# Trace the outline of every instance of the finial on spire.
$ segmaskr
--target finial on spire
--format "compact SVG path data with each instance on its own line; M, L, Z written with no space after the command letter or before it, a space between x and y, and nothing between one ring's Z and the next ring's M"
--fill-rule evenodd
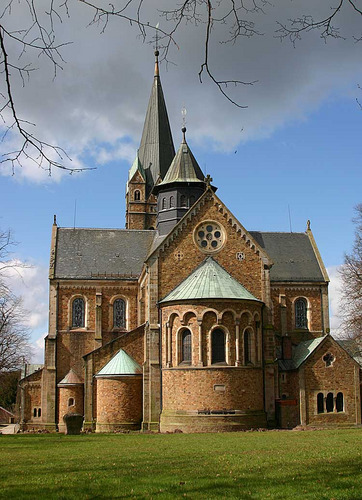
M186 138L185 133L186 135L186 130L187 130L185 126L183 126L181 130L182 130L183 136L182 142L185 143L186 143Z
M212 184L211 183L213 180L209 174L207 174L206 178L204 180L206 184L207 188L208 187Z
M53 225L57 225L56 216L54 213Z
M307 230L311 230L310 225L311 224L310 220L307 220Z
M154 76L157 77L159 76L159 59L158 61L159 51L157 50L156 49L154 53L155 55L155 69Z
M158 32L159 24L158 22L156 26L155 41L155 53L154 51L155 59L155 72L154 76L159 76L159 62L158 58L159 54L158 45Z

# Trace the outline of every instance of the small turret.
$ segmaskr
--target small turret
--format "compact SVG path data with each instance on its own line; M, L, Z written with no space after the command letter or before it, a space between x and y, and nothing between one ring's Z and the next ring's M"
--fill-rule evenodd
M161 235L168 234L171 230L203 193L206 187L204 176L186 141L186 128L182 127L183 138L181 144L162 182L154 187L154 192L158 194L157 213L157 228Z

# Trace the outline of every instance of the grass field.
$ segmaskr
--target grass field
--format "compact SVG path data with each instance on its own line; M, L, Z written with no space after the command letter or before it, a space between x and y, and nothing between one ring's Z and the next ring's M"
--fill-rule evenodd
M71 499L96 498L196 498L303 499L362 499L362 429L345 429L344 430L260 432L217 434L175 434L171 435L129 434L65 436L57 434L0 436L0 498L12 499L23 498Z

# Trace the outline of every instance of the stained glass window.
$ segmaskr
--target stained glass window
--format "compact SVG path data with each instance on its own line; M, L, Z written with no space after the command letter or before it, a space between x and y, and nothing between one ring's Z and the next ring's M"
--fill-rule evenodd
M219 329L217 329L212 332L212 364L217 363L225 362L225 336L223 331Z
M307 303L305 299L304 298L300 298L295 301L295 327L297 328L301 328L305 329L308 328L307 313Z
M191 332L188 330L186 330L182 332L181 343L181 362L187 363L191 363Z
M116 299L113 304L113 327L116 328L125 328L126 324L125 311L125 301L122 299Z
M73 300L72 309L72 327L76 328L80 328L85 326L85 311L84 300L81 298L77 298Z

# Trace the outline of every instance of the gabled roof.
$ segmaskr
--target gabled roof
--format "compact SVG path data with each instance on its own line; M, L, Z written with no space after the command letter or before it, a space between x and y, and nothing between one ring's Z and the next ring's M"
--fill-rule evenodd
M118 278L125 277L139 277L142 267L154 238L155 230L128 230L110 229L58 228L55 267L55 278L76 279Z
M175 151L170 126L165 102L158 69L158 51L155 52L156 58L155 73L146 115L139 151L139 159L146 174L147 187L147 191L150 192L157 180L159 176L163 179L175 155Z
M137 155L129 171L128 180L126 184L126 194L128 191L129 187L129 183L132 179L136 173L138 171L143 179L146 180L146 175L142 166L139 159L138 153L137 151Z
M211 257L207 257L193 272L159 303L174 301L178 301L200 299L228 299L260 301L249 292L222 267Z
M350 356L362 367L362 344L356 339L336 339L336 342L346 351L347 351Z
M309 357L328 336L323 336L317 338L305 341L300 342L293 350L293 355L291 360L278 360L278 362L280 369L285 371L298 369Z
M256 231L249 232L262 248L264 248L273 261L274 264L270 271L270 277L271 281L283 281L306 282L304 281L324 282L325 278L322 271L309 238L307 234L303 233L262 232Z
M122 349L120 350L96 375L96 377L119 376L127 376L142 375L142 367L131 357Z
M204 183L204 175L201 170L186 141L185 136L186 128L183 128L183 139L179 148L163 180L158 186L163 187L168 184L179 183Z
M168 247L168 246L188 225L196 217L202 206L210 200L216 205L218 210L224 217L226 222L230 223L235 229L235 230L246 242L255 253L260 254L265 265L272 265L272 261L264 248L260 246L251 234L246 230L215 193L214 188L210 184L196 202L185 214L182 218L165 237L156 237L147 258L148 259L155 253Z
M83 380L75 373L73 369L71 369L67 374L58 384L58 386L67 385L79 385L83 384Z

